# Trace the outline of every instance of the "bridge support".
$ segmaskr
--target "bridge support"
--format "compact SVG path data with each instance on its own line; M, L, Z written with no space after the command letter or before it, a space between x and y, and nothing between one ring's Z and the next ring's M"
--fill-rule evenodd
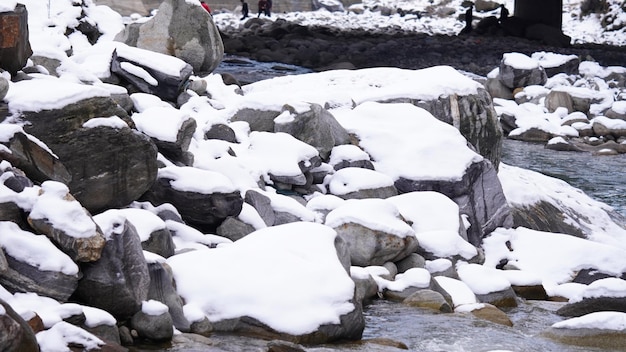
M562 26L563 6L563 0L516 0L514 7L514 16L530 23L541 23L561 30Z

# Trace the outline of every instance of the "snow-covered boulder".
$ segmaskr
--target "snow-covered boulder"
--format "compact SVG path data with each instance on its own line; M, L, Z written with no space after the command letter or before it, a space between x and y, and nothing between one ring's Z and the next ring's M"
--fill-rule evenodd
M547 77L546 73L544 69L537 60L520 53L505 53L501 61L499 69L499 79L504 85L511 89L522 88L531 85L542 85L546 83Z
M595 312L606 311L613 311L626 313L626 281L619 278L606 278L595 281L587 286L578 297L573 298L564 306L557 310L558 315L570 317L577 317Z
M58 249L54 245L46 236L36 234L20 229L15 223L4 221L0 223L0 247L3 253L0 268L0 284L12 292L33 292L55 298L60 301L67 301L77 287L79 275L79 268L70 258Z
M299 343L322 343L343 339L352 340L360 338L364 327L364 322L360 305L355 302L355 286L348 272L346 251L338 247L338 234L330 228L321 224L298 222L259 230L229 245L213 249L198 250L176 255L168 259L167 263L172 267L177 289L189 308L195 307L208 317L216 331L235 331L246 334L286 340ZM206 268L218 268L215 270L194 270L199 267ZM231 258L238 258L235 263Z
M389 201L378 199L362 199L358 200L349 200L330 212L326 217L325 224L335 229L338 233L349 245L352 265L360 266L381 265L386 262L400 260L417 249L418 243L414 232L401 216L397 208Z
M621 350L626 348L626 335L623 328L626 323L626 314L622 312L614 312L607 311L592 313L579 317L568 319L554 324L541 334L564 344L569 344L577 346L583 346L608 350Z
M283 112L274 119L275 125L274 132L285 132L310 145L315 147L323 160L327 160L333 147L349 143L349 138L348 134L345 130L337 121L334 116L321 106L317 104L302 104L299 106L293 106L287 105L283 108Z
M54 154L68 171L71 177L67 184L72 194L85 208L94 213L110 207L124 206L137 199L149 188L157 175L156 148L148 137L130 128L134 125L124 110L119 107L110 97L110 91L101 86L80 84L56 78L46 78L20 81L12 84L6 99L12 113L29 122L23 126L24 131L42 141Z
M366 102L351 110L336 111L335 115L343 126L359 139L359 146L373 158L376 171L386 174L392 178L400 194L416 191L433 191L440 192L456 202L459 206L461 214L466 215L471 225L468 230L468 241L474 245L478 245L482 237L498 226L509 226L509 212L494 165L467 146L467 141L456 128L442 122L425 110L410 104L386 104ZM411 133L401 133L401 131L411 131Z
M226 217L240 214L243 201L240 193L226 176L217 172L188 167L179 167L173 165L159 169L157 180L149 191L143 196L156 206L166 203L170 203L178 210L185 221L201 228L212 228L219 225Z
M116 39L129 45L155 52L174 56L190 64L196 73L210 73L218 66L222 59L224 53L224 49L221 37L211 15L201 7L199 1L167 0L162 2L155 16L144 23L135 23L126 27L124 31L117 35Z
M63 251L75 261L80 262L90 262L97 261L100 257L105 241L103 234L90 215L74 197L69 193L69 189L62 183L54 181L45 181L41 186L40 195L36 198L28 216L28 222L34 230L47 236Z

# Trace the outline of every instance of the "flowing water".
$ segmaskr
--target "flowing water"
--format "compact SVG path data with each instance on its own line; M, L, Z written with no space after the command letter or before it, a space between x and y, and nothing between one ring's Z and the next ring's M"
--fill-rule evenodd
M555 151L547 149L541 144L523 142L506 139L503 146L502 162L508 165L521 167L560 179L575 187L580 189L592 198L612 206L618 212L626 216L626 154L611 156L597 156L584 152L575 152Z

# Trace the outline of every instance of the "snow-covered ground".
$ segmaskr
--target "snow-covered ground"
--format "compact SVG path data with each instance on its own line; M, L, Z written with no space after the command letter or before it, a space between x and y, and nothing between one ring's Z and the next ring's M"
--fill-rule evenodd
M214 320L249 314L281 332L308 333L322 324L338 322L339 316L351 310L352 281L336 259L333 245L334 231L320 221L313 204L326 209L339 209L349 202L321 193L312 196L307 207L274 192L266 192L274 205L301 215L304 222L264 229L255 213L245 207L241 217L259 229L254 234L233 243L221 240L216 249L205 248L207 237L187 230L187 236L174 239L179 247L199 249L169 258L180 292L188 304L188 319L193 321L203 314ZM403 173L418 178L456 178L467 164L483 158L466 147L459 132L411 104L398 104L393 107L393 123L379 124L379 118L390 110L367 100L374 94L390 96L415 91L415 78L443 83L439 88L465 92L475 90L477 84L448 67L415 72L389 68L360 71L356 76L343 71L304 75L264 81L243 87L244 96L236 94L234 86L225 86L217 75L198 78L207 82L212 98L194 97L178 111L197 119L199 127L223 120L243 104L263 109L286 103L330 102L338 121L357 133L363 131L361 143L382 161L376 165L380 173L364 182L361 173L341 173L341 192L348 193L366 187L388 186L389 179ZM486 267L463 263L458 268L464 280L445 279L457 305L477 303L473 293L489 292L510 284L543 283L551 294L576 300L589 295L626 296L623 283L608 280L591 287L567 284L574 270L591 266L617 275L626 271L626 230L600 223L591 241L565 235L540 233L526 229L498 229L485 243ZM31 45L36 53L61 59L60 79L36 75L36 80L11 83L6 99L12 112L55 108L91 96L109 94L114 88L99 81L109 62L113 35L122 28L122 17L105 7L91 7L89 16L100 23L105 34L94 47L79 33L67 38L59 28L67 28L76 17L71 0L56 0L51 2L24 0L30 12ZM232 146L239 158L229 157L222 144L208 144L197 138L190 148L197 160L194 168L166 168L161 170L181 178L196 179L199 172L220 172L211 189L247 190L256 188L258 176L269 180L268 172L291 174L295 163L309 159L312 148L283 135L275 136L251 132L240 124L232 124L241 142ZM37 334L43 351L61 350L73 337L91 346L98 340L73 330L60 320L72 309L82 310L88 318L113 325L112 318L104 312L53 302L48 298L26 293L12 294L0 287L0 296L25 317L37 311L49 330ZM532 204L554 191L582 214L592 214L591 218L600 219L607 206L594 201L570 186L543 175L502 165L500 175L506 196L518 205ZM361 15L323 11L276 15L305 25L324 23L347 28L375 28L393 25L420 32L454 34L464 25L455 18L383 16L367 10ZM429 217L401 229L402 236L415 235L434 253L448 254L452 248L471 258L474 248L458 236L428 237L427 231L450 230L451 219L459 220L458 208L429 194L414 199ZM25 235L17 226L2 224L0 242L1 249L37 266L59 268L72 273L76 268L48 241ZM577 19L579 1L565 1L563 30L577 42L594 42L620 45L626 43L624 31L602 32L597 16ZM331 218L334 222L361 221L371 224L387 224L402 212L402 198L371 209L364 206L359 217L338 211ZM395 160L385 137L390 135L407 150L429 150L421 162L435 166L456 156L449 168L409 169L402 154ZM556 327L590 327L610 330L623 329L626 313L614 313L559 322ZM14 200L15 194L0 184L0 200L11 200L32 211L37 197L37 189ZM137 122L143 114L157 118L161 113L153 105L167 105L150 96L134 95L135 105L150 107L136 114ZM394 128L405 125L408 115L411 123L440 129L436 140L415 137L415 128ZM396 286L407 284L422 285L431 273L421 270L397 279ZM506 276L493 268L503 256L520 267L519 275ZM227 270L197 270L198 264L223 268L231 256L246 258ZM238 20L238 14L219 13L213 18L220 26ZM150 125L152 135L169 136L168 124ZM17 127L0 124L0 141L4 141ZM422 0L403 3L403 7L423 8L431 3ZM337 149L335 157L349 159L355 157L353 151ZM292 92L277 99L266 99L267 91ZM122 120L109 117L96 123L120 126ZM181 182L177 187L198 192L198 184ZM3 0L0 11L10 8L16 0ZM427 211L434 204L441 204L440 212ZM508 254L507 242L517 249L514 255ZM107 217L100 217L102 229L107 229ZM420 217L405 209L405 218ZM156 55L143 57L149 61L163 59ZM448 6L460 8L460 0L454 0ZM362 105L352 111L348 106L355 102ZM144 223L157 220L147 213ZM75 51L69 59L65 53L70 47ZM430 91L416 92L427 99ZM287 300L276 292L289 292ZM537 185L554 185L543 191ZM62 205L55 204L56 210L63 214ZM354 123L356 109L361 118ZM312 93L311 87L324 86ZM373 8L373 1L362 5ZM379 280L379 285L394 286ZM55 92L44 96L37 92ZM59 188L47 183L47 189ZM391 79L394 86L386 90ZM152 309L147 301L145 311Z
M366 0L349 7L343 12L330 12L324 9L311 12L298 12L274 14L271 19L283 18L289 21L305 25L318 25L349 29L378 30L388 28L394 28L422 33L433 34L457 35L466 24L458 19L460 14L464 14L466 8L462 6L463 0L440 1L422 0ZM620 46L626 44L626 28L618 28L626 23L626 14L621 10L619 1L608 1L612 16L615 30L608 31L601 25L602 15L596 14L581 16L581 7L582 0L565 0L563 4L563 17L562 28L564 33L572 38L572 43L601 43ZM428 15L419 16L412 14L401 16L400 14L384 15L378 9L385 7L392 9L401 8L407 12L416 12L427 13L426 8L439 6L456 9L456 13L448 16ZM243 24L236 8L231 12L226 11L214 14L214 19L219 28L231 27L236 28ZM499 16L499 9L488 12L480 12L474 11L475 20L492 15ZM497 0L497 2L505 5L512 15L514 7L514 0ZM349 11L350 8L358 10L359 14Z

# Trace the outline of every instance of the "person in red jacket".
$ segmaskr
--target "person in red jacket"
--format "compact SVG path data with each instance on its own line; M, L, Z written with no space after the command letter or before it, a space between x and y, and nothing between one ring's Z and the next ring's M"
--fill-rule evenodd
M200 1L201 4L204 9L210 14L211 14L211 10L208 4L204 1Z

